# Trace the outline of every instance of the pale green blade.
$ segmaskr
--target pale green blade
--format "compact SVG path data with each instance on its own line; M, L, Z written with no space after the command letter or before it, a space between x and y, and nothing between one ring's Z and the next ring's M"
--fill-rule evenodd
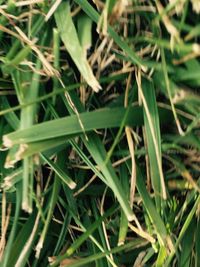
M64 3L61 3L57 9L55 13L55 18L58 29L60 32L61 38L68 52L82 75L88 84L92 87L95 92L98 92L101 87L99 83L95 77L83 51L82 47L80 44L75 26L71 17L70 10L70 6L68 2Z

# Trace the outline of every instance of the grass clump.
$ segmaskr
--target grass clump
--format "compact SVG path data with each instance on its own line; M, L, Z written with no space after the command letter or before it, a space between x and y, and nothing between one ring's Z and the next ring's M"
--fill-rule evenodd
M147 266L200 266L200 222L199 217L200 197L199 168L200 156L200 96L199 92L200 82L199 73L200 69L199 20L200 5L198 1L139 1L135 0L103 1L60 1L29 0L31 1L0 1L0 107L0 115L1 155L0 159L1 217L0 267L45 266L94 266L98 267Z

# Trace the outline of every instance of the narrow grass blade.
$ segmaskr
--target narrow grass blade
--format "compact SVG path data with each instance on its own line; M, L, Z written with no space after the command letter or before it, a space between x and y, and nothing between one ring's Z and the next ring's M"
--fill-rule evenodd
M42 123L31 127L27 129L17 131L4 136L4 145L9 147L15 144L27 144L31 142L37 142L43 140L65 136L80 133L84 132L83 131L80 125L77 115L72 115L67 117ZM122 120L126 111L126 109L122 107L118 108L112 109L105 109L82 113L79 115L82 122L86 131L90 131L94 129L98 129L110 127L119 127ZM142 119L141 108L136 107L134 108L130 108L129 114L125 123L127 125L142 125ZM46 131L46 129L51 129L51 131Z
M36 246L36 258L39 258L39 256L43 247L45 239L47 235L48 230L51 220L57 201L59 195L61 184L60 178L65 181L65 183L69 184L70 181L70 183L74 181L68 180L67 181L66 183L66 177L69 179L67 175L62 171L59 165L59 161L57 164L53 164L53 167L52 164L54 162L51 162L50 165L55 172L56 174L54 178L54 182L51 196L49 201L48 202L48 212L46 220L38 242ZM49 164L49 160L43 155L41 155L44 160ZM58 155L58 159L64 153L60 152Z
M2 68L2 72L5 74L11 73L23 60L27 58L27 57L31 51L31 47L29 46L25 46L22 50L18 52L18 53L14 58L10 60L5 64L4 65Z
M123 245L125 242L128 232L128 221L126 215L125 215L123 210L121 210L120 223L119 227L118 242L118 246ZM120 175L118 176L122 177L121 182L124 189L127 195L128 195L130 190L129 187L129 183L128 179L125 179L125 177L129 177L127 170L124 166L121 166L120 171Z
M98 92L101 87L94 75L86 58L82 48L79 41L77 34L70 12L70 6L68 2L64 3L61 3L57 9L55 13L55 15L56 23L61 35L61 38L64 44L72 59L75 63L80 72L83 76L86 81L92 88L95 92Z
M109 161L105 163L106 155L106 151L104 146L98 135L93 132L92 132L87 135L87 141L84 136L83 138L82 136L82 142L83 140L85 146L96 163L100 169L100 170L105 178L107 185L111 188L119 202L123 210L126 215L128 220L131 221L135 218L135 216L132 211L126 195L116 174L114 169L111 163L109 159ZM73 96L73 100L76 105L79 109L80 111L84 109L83 108L81 104L79 99L74 95ZM65 104L69 111L71 110L69 105L65 98L64 100L63 98ZM120 121L120 126L123 121L123 117ZM116 113L114 116L115 117Z
M173 244L171 238L168 236L166 228L163 222L153 203L145 186L144 179L140 170L137 167L137 172L138 176L136 184L137 189L143 201L145 209L146 209L150 219L153 223L157 236L159 242L161 247L163 247L167 245L168 246L170 250L174 251Z
M58 164L55 163L49 159L43 154L40 154L42 159L46 162L57 175L60 179L72 189L74 189L76 187L76 183L59 167Z
M184 135L184 133L181 127L181 125L178 117L177 114L174 103L173 104L172 97L172 92L170 87L170 83L168 75L166 60L165 55L164 49L161 49L161 53L162 61L163 71L166 87L168 95L172 109L172 110L177 127L178 130L180 135Z
M161 210L161 195L166 200L166 191L163 172L162 168L161 149L160 125L159 121L159 117L156 100L155 96L155 92L152 83L145 81L143 81L142 92L140 88L139 93L143 96L141 96L144 108L144 121L146 136L148 152L150 164L151 180L155 194L156 204L159 211Z
M196 225L196 220L194 217L191 222L191 223L188 228L185 232L185 234L180 245L181 249L180 256L180 260L178 264L178 266L182 267L182 266L186 267L190 267L191 265L191 256L193 249L194 241L194 237Z

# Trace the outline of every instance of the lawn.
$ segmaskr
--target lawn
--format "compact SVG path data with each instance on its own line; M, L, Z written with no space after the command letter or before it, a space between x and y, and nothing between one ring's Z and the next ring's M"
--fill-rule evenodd
M0 267L54 267L58 266L119 267L200 267L200 262L200 59L200 0L190 0L63 0L0 0L0 203Z

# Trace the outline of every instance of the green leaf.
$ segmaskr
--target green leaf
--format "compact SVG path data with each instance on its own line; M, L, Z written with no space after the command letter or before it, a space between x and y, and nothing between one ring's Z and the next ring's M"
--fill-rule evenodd
M155 94L155 90L152 83L145 80L142 87L143 92L144 96L143 104L144 110L143 115L144 113L144 122L145 130L146 134L147 148L150 164L151 181L155 193L156 205L158 210L161 211L161 196L166 199L166 191L163 172L162 166L161 151L161 146L160 127L158 110L156 100Z
M61 38L68 52L82 75L86 81L92 88L95 92L98 92L101 87L94 75L87 60L79 41L76 29L75 28L70 12L70 7L69 2L65 2L60 4L55 13L55 18L58 29L60 32Z
M50 121L35 125L27 129L17 131L4 136L4 145L9 147L18 144L26 144L59 137L82 133L83 131L80 125L79 119L76 115L72 115L67 117ZM102 109L90 112L81 113L79 116L82 123L86 132L94 129L98 129L110 127L118 127L123 119L126 109L122 107L117 108L109 109ZM142 119L141 108L137 107L135 108L130 108L129 115L127 116L126 125L142 125ZM49 131L46 130L49 129Z

